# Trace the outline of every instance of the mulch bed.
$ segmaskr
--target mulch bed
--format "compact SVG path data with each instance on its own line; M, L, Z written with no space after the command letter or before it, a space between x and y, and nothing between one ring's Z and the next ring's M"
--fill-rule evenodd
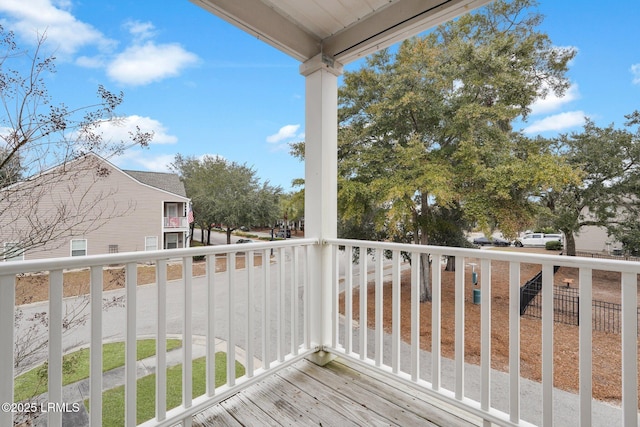
M619 405L621 398L621 334L593 331L593 397ZM491 348L493 369L509 372L509 323L508 319L509 303L509 263L493 261L492 266L492 337ZM577 394L579 385L578 326L554 323L554 386ZM540 319L522 316L520 320L520 368L522 377L541 382L542 352ZM473 285L471 281L471 271L467 268L465 280L465 362L480 365L480 305L473 304ZM453 359L455 348L455 307L454 272L442 271L442 317L441 322L442 356ZM593 298L620 303L620 278L618 273L595 271L593 277ZM410 342L411 313L410 308L410 271L404 270L401 279L401 334L404 342ZM431 351L431 302L420 303L420 344L422 349ZM391 333L392 310L391 282L384 282L383 324L386 333ZM369 283L367 300L368 308L368 327L375 328L375 288L373 283ZM575 278L572 287L578 288L577 269L561 268L555 275L555 284L566 286L562 279ZM522 284L537 274L541 269L540 265L522 264L520 274ZM355 289L353 295L353 318L359 320L359 289ZM344 314L344 299L340 297L340 310ZM480 278L479 268L475 268Z
M48 301L48 273L25 275L18 277L16 288L16 305L44 301ZM89 294L90 273L88 269L82 270L64 272L63 296L68 297ZM124 266L105 268L103 274L103 290L106 291L125 288L125 275ZM156 282L156 270L155 265L139 265L137 271L137 285L144 285ZM182 263L169 263L167 267L167 274L168 280L176 280L182 278ZM206 263L203 261L193 262L193 277L204 276L206 272ZM216 272L226 271L227 265L226 256L216 256ZM245 258L244 254L237 254L236 259L236 268L241 269L245 267ZM262 256L256 253L254 260L254 265L258 266L262 265Z

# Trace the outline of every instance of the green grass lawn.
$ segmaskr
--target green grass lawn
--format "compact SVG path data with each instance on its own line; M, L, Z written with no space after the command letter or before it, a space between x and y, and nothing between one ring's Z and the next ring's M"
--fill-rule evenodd
M154 417L155 413L155 373L137 380L137 423L139 424ZM103 392L103 426L124 426L124 386ZM182 401L182 365L178 365L167 368L167 409L171 409L180 405ZM203 357L194 360L192 367L192 377L193 381L192 394L196 397L204 394L206 390L206 361ZM216 386L226 383L226 352L217 352L215 363L215 379ZM236 377L242 377L245 372L244 366L236 361ZM89 410L89 401L85 400L85 405Z
M14 385L14 400L18 402L47 392L47 362L15 378ZM89 377L89 349L85 348L63 356L63 385L71 384ZM103 372L123 366L125 362L125 347L124 342L103 344ZM137 341L137 361L155 355L156 340L151 339ZM168 351L182 346L181 340L169 339L166 343Z

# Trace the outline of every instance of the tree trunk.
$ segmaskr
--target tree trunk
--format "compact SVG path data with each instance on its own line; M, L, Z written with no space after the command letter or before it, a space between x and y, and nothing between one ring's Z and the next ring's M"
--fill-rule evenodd
M420 302L424 302L431 301L432 297L431 290L431 280L429 254L420 254L420 266L421 270L420 281Z
M447 271L451 272L455 271L455 257L453 256L447 256L447 265L446 263L445 271Z
M565 232L565 255L570 256L575 256L576 254L576 246L575 237L573 233L571 232Z
M431 273L430 269L431 265L428 254L420 254L420 268L421 272L420 279L420 302L424 302L431 301L432 297L431 288ZM429 241L427 231L424 225L420 226L421 221L418 221L417 212L413 222L416 224L415 235L416 243L423 245L428 245ZM420 203L422 215L428 215L430 212L430 208L428 202L428 192L423 191ZM439 261L435 267L439 269Z
M233 229L228 227L226 230L227 242L227 244L231 244L231 236Z

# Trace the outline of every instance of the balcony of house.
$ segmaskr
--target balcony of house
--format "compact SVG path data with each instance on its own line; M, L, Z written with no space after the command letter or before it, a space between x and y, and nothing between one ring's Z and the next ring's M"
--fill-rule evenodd
M185 229L189 227L188 221L187 217L181 216L183 217L177 216L173 217L164 217L164 227L165 229L174 228L180 228Z
M336 239L319 242L310 238L283 241L106 255L38 261L6 262L0 267L0 367L0 425L8 426L34 416L51 426L73 425L372 425L638 425L638 262L568 257L510 251L404 245ZM46 388L26 397L16 391L22 374L47 362ZM79 348L89 348L87 373L69 383L63 357ZM108 355L100 351L104 342L124 342L124 363L103 371ZM594 310L594 300L616 299L620 309L610 318ZM561 303L559 288L567 288L566 278L579 297L570 309ZM151 354L139 354L136 343L144 337L155 340ZM41 301L24 304L27 291L44 291ZM431 299L421 303L421 288L428 276ZM83 273L87 288L69 290ZM528 283L536 294L525 299L522 287ZM619 325L609 330L597 326L603 321ZM69 314L83 320L70 327ZM572 322L560 322L561 316L573 316Z
M188 228L187 207L186 203L182 202L164 202L163 211L163 225L165 229L172 229L179 228L186 229Z

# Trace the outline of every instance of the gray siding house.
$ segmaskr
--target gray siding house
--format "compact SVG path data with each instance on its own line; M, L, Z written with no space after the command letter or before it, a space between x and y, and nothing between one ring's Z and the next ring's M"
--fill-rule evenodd
M187 197L184 186L176 174L166 173L121 170L106 160L94 154L89 154L43 173L35 177L15 184L0 191L0 242L4 260L36 259L187 247L189 228L188 212L190 201Z

